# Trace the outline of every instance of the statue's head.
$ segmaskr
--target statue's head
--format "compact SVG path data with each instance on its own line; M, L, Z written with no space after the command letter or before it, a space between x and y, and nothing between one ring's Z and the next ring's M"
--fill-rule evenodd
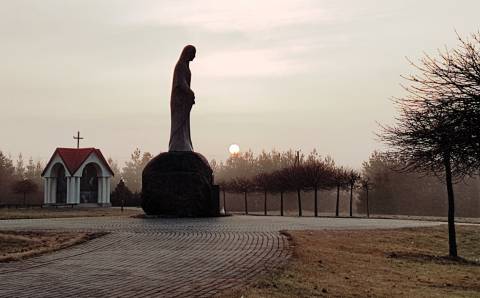
M192 45L188 45L186 46L185 46L181 54L181 55L180 59L188 61L192 61L195 57L196 52L196 48Z

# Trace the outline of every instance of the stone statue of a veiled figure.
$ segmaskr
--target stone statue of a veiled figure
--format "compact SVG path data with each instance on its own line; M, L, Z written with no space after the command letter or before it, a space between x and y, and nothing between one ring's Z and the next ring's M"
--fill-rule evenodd
M169 151L193 151L193 147L191 139L190 128L190 112L195 101L194 92L190 89L191 77L191 72L189 68L189 62L195 58L196 51L195 47L191 45L187 45L183 50L174 70L170 104L171 110L171 128L169 146Z
M220 212L219 203L219 186L214 184L213 171L207 160L202 154L193 151L190 133L190 112L195 101L194 92L190 89L191 75L189 64L195 57L196 52L195 47L188 45L183 50L174 70L171 97L171 127L169 147L169 151L160 153L148 162L142 173L142 207L146 214L155 216L196 217L219 216Z

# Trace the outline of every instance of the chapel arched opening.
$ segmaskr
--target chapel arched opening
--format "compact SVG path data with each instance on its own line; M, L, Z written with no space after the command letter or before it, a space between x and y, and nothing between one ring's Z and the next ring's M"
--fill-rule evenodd
M65 204L67 201L67 183L66 172L64 166L60 163L58 163L53 166L52 171L53 174L55 179L54 181L55 185L55 203L60 204Z
M100 176L101 170L97 165L93 163L89 163L84 167L80 181L80 203L98 203L98 198L99 188L98 177Z

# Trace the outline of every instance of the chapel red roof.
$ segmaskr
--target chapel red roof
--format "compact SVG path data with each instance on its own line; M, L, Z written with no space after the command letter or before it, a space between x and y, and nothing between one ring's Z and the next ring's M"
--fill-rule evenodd
M73 175L82 165L89 156L93 153L95 153L101 161L106 167L113 176L114 174L108 163L99 149L93 148L57 148L52 156L50 160L47 164L42 174L42 177L57 153L64 163L70 175Z

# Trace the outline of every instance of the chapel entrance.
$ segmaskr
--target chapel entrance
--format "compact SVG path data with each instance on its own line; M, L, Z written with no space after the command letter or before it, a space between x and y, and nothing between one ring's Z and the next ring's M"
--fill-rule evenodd
M56 174L56 194L55 192L56 199L56 203L59 204L64 204L66 203L67 191L67 180L65 174L65 170L62 164L57 164L57 168L55 172Z
M97 165L91 163L86 165L82 172L82 176L80 182L80 203L98 203L98 174Z

